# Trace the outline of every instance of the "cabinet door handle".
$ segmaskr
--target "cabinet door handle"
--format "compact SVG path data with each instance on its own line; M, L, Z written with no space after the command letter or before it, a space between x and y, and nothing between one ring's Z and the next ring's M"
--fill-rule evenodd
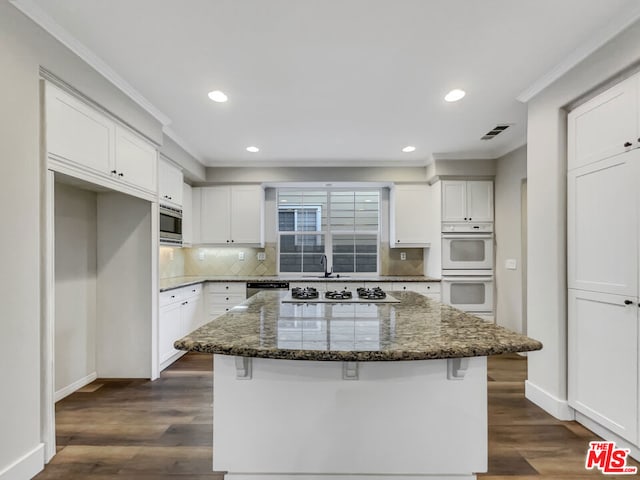
M632 146L632 143L630 142L625 142L624 145L624 147L628 147Z
M121 172L117 174L121 177L122 177L125 175Z
M232 238L231 242L233 243L234 241Z
M171 298L175 298L175 295L171 295Z
M116 170L112 170L111 173L112 174L117 174L117 171Z
M227 240L225 241L228 243L231 241Z
M467 217L464 217L465 222L467 219L468 221Z
M633 301L626 299L628 300L624 300L624 304L626 305L630 305L634 303Z

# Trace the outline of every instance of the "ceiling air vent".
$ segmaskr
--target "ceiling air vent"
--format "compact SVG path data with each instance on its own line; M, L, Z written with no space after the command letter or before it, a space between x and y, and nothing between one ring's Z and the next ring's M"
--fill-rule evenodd
M490 140L494 138L499 134L511 126L511 124L497 124L493 129L488 132L480 139L484 140Z

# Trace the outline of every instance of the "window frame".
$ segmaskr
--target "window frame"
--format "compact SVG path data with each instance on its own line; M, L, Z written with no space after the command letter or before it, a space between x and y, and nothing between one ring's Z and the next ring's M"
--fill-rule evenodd
M296 278L308 278L321 276L321 272L281 272L280 268L281 244L281 235L323 235L325 239L325 253L327 257L329 271L333 271L333 235L376 235L376 272L347 272L333 274L345 277L355 278L360 277L364 278L379 275L381 262L380 255L380 249L382 222L382 208L383 188L379 187L325 187L321 188L315 187L277 187L275 194L275 226L277 241L276 262L277 274L290 276ZM295 191L327 192L327 211L330 212L331 192L378 192L378 225L376 230L359 230L347 231L341 230L331 231L330 226L329 214L327 214L327 230L291 232L281 232L279 221L279 198L282 191L297 192ZM319 221L321 229L321 218Z

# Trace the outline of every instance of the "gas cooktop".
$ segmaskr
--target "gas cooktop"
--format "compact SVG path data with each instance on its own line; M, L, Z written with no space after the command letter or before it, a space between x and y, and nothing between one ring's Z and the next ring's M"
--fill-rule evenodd
M287 303L399 303L401 302L378 287L374 288L359 288L354 292L349 290L320 292L316 288L310 287L295 287L283 298L282 302Z

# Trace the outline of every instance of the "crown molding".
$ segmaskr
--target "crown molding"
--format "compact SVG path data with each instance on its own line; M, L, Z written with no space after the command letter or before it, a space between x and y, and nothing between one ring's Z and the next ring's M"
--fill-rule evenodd
M589 36L588 40L577 48L562 61L556 65L516 97L517 100L523 103L527 103L534 97L557 80L582 61L616 36L635 22L640 18L640 4L638 4L627 13L619 15L615 20L611 22L594 34Z
M495 159L496 155L490 151L488 152L450 152L432 153L432 161L449 160L488 160Z
M171 124L171 119L156 107L98 56L72 35L31 0L10 0L11 4L64 45L124 93L136 103L165 126Z
M344 160L334 159L330 160L324 159L308 159L286 160L268 159L270 160L240 160L214 161L207 161L204 163L207 168L224 167L234 167L238 168L249 167L298 167L303 168L307 167L314 168L324 167L337 168L350 168L367 167L390 168L415 167L426 167L429 163L425 159L409 161L408 160L400 161L393 160L375 161L365 159L359 160L349 160L347 164Z

